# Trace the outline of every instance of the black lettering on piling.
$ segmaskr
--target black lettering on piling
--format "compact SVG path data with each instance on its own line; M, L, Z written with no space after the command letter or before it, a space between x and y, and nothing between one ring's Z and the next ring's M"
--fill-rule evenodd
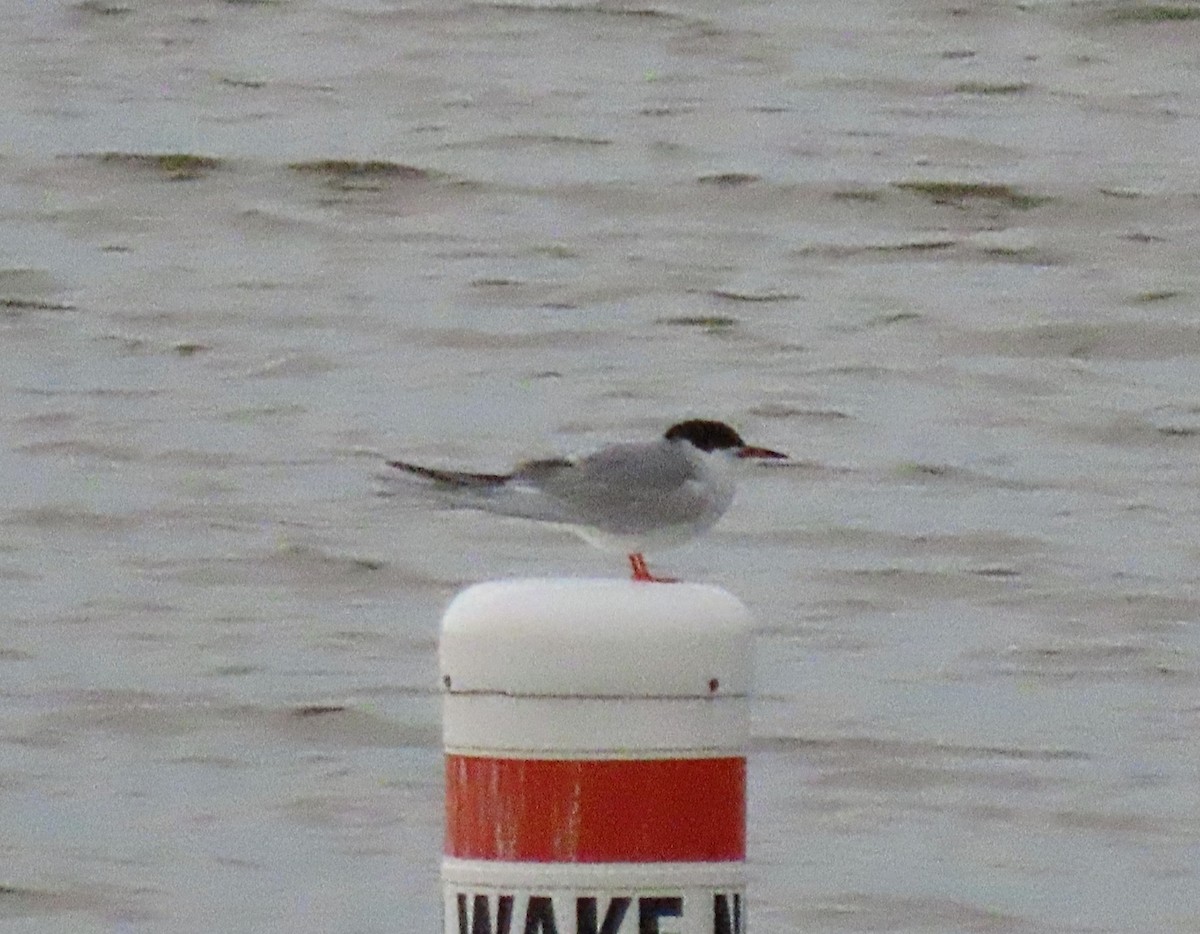
M597 897L579 897L576 902L577 934L618 934L631 900L627 897L613 898L609 903L602 924L598 925L598 916Z
M732 913L730 907L730 896L723 894L716 894L714 898L713 919L713 934L743 934L741 897L740 893L733 893L732 898Z
M459 934L469 934L468 926L467 899L467 894L459 892L457 896L458 922Z
M512 920L514 896L510 895L505 895L499 897L496 934L509 934Z
M638 934L662 934L658 922L664 917L682 917L682 897L647 897L639 899L639 921Z
M477 894L473 897L471 912L467 908L467 894L459 893L457 898L459 934L493 934L489 899L486 894ZM499 897L495 934L510 934L514 898L511 894Z
M531 896L528 901L524 930L524 934L558 934L552 899L546 896Z

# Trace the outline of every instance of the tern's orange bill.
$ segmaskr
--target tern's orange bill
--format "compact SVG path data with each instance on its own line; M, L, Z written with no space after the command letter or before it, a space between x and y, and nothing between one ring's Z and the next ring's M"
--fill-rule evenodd
M773 459L788 459L788 455L773 450L760 447L746 446L738 450L737 455L740 458Z

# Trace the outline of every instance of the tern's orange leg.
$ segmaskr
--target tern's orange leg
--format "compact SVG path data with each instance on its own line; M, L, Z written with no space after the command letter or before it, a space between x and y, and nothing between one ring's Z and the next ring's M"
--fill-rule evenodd
M679 579L655 577L650 573L643 555L639 553L629 554L629 559L633 572L632 579L636 581L647 582L674 583Z

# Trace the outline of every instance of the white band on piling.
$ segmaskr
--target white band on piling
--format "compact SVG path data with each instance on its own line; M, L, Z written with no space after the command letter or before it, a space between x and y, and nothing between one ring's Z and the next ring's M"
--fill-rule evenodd
M551 579L490 582L474 586L458 595L444 613L440 649L441 674L452 694L492 692L512 696L565 697L694 697L746 695L750 687L750 661L747 645L750 622L746 608L728 592L711 585L683 584L655 587L627 580ZM715 691L708 686L714 679L719 682Z

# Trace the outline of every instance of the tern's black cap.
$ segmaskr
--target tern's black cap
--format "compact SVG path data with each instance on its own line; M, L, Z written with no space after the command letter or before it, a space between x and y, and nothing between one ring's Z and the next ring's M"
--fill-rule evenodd
M686 440L701 451L710 452L717 450L738 449L745 447L745 442L735 429L720 421L697 419L692 419L672 425L663 436L668 440Z

